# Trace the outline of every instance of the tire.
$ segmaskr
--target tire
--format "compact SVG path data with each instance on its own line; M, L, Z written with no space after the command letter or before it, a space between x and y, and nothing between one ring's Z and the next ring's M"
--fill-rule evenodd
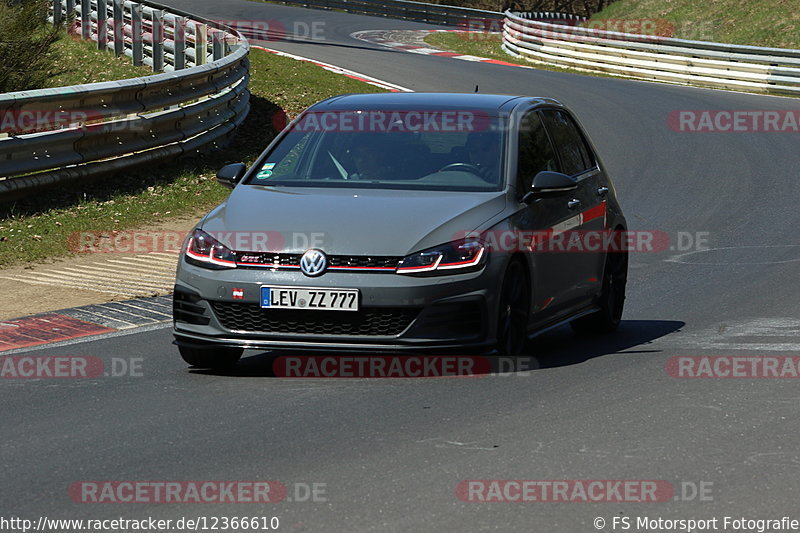
M624 305L628 265L628 253L607 253L602 286L600 295L598 299L599 310L591 314L571 322L572 328L577 332L583 334L597 334L610 333L616 330L620 323Z
M179 352L184 361L192 367L210 369L228 369L234 366L242 356L243 352L243 348L222 347L216 347L200 348L192 346L179 346Z
M512 260L506 271L501 288L498 307L497 336L496 348L499 355L517 356L523 354L527 344L528 336L528 325L530 309L530 283L526 274L524 264L518 260Z

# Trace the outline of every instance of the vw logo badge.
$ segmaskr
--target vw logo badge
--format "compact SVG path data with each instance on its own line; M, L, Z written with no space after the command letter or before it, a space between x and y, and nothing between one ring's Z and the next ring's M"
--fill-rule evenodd
M300 269L306 276L313 277L318 276L324 273L327 267L327 260L326 256L321 250L311 249L305 252L301 258L300 263Z

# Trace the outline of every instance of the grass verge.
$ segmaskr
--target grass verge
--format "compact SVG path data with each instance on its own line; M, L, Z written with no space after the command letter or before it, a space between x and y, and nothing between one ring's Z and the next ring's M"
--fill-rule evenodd
M795 0L714 0L710 2L699 2L695 0L617 0L595 15L591 19L643 20L663 19L670 23L673 36L679 38L768 47L790 48L795 49L800 48L800 11Z
M759 4L745 0L717 0L712 4L699 3L694 0L618 0L590 19L599 23L593 27L616 29L622 24L634 29L628 31L635 33L635 28L657 28L657 35L688 39L780 48L800 48L800 12L793 11L786 2L779 0L765 0ZM502 37L498 34L444 32L428 34L423 40L435 48L499 60L544 70L602 77L622 77L606 73L567 68L532 62L509 55L501 49ZM774 93L786 97L783 93ZM772 94L768 89L765 94Z
M109 51L101 51L97 49L97 44L90 41L83 41L77 36L64 32L60 39L53 47L53 55L58 69L50 75L46 87L58 87L101 82L152 75L152 70L148 67L135 67L127 56L117 57Z
M660 35L686 39L699 40L768 47L790 48L795 49L800 48L800 14L793 1L785 0L715 0L711 2L698 2L694 0L617 0L590 18L594 22L608 21L609 29L615 29L621 22L630 21L629 28L649 28L656 22ZM439 33L427 36L424 41L438 48L525 65L533 64L510 56L500 49L501 36ZM536 68L585 74L585 72L536 64Z
M439 49L481 57L499 60L514 64L531 67L542 70L580 74L587 75L587 72L561 67L530 62L508 54L501 49L502 37L498 34L469 33L453 32L442 32L428 34L424 39L425 42ZM611 77L604 74L596 74L603 77Z
M312 64L278 56L254 49L251 54L251 112L227 149L192 159L126 171L97 181L56 188L11 204L0 205L0 267L70 255L68 239L72 233L86 231L119 231L139 226L167 223L171 217L198 216L224 199L230 191L215 183L214 174L218 168L228 162L252 162L277 133L271 123L275 112L282 109L291 114L299 112L322 98L344 93L379 92L383 90L347 77L331 73ZM98 51L85 43L79 43L75 65L83 52L92 57L85 64L94 66L79 72L63 73L61 80L99 76L100 65L113 60L113 55Z

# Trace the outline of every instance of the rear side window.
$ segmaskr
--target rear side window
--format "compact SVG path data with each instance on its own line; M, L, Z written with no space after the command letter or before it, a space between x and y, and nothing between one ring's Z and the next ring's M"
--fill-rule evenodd
M542 114L545 124L550 133L561 160L563 174L573 176L595 167L595 162L588 147L574 122L568 114L560 110L544 110Z
M518 142L517 185L517 190L523 195L530 190L534 176L542 171L557 170L557 161L555 153L539 116L536 112L530 111L523 116L520 122Z

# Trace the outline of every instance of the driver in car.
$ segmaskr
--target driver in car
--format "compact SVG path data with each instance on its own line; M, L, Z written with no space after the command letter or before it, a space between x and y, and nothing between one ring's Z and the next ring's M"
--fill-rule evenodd
M465 147L469 153L470 163L478 169L482 178L489 183L498 183L498 155L497 138L488 132L472 132L468 137Z
M383 164L383 146L375 142L361 142L354 145L351 149L351 156L356 170L348 176L348 179L361 179L374 180L385 179L390 172L390 168Z

